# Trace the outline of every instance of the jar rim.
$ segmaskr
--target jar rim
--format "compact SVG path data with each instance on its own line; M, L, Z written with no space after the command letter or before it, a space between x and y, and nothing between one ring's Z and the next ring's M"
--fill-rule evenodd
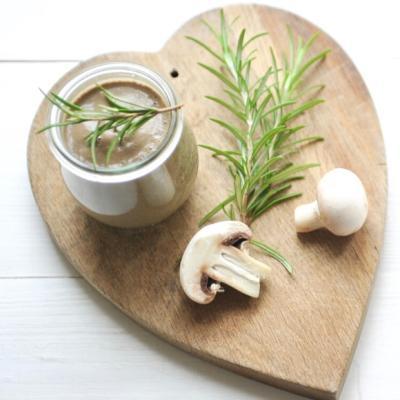
M133 162L123 166L114 168L100 167L95 168L81 161L68 150L63 142L60 127L52 127L49 131L48 136L50 148L59 163L73 173L89 181L102 182L124 182L137 179L150 173L165 163L179 143L183 130L183 112L181 108L171 113L170 121L166 135L156 150L143 160ZM69 99L73 92L94 78L114 74L129 73L133 78L141 79L159 91L167 102L166 107L174 106L178 104L176 96L172 88L159 74L145 66L130 62L105 62L86 68L67 82L58 93L61 97ZM50 110L50 124L60 123L61 113L59 108L53 105Z

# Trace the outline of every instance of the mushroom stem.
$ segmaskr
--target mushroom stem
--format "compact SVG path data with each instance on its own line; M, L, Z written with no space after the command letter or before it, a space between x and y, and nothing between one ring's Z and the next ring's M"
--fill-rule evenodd
M260 277L264 277L269 270L269 267L248 255L235 247L231 247L222 252L219 258L216 262L208 271L208 275L213 279L217 281L222 282L247 295L256 298L259 296L260 286Z
M294 215L295 221L296 231L301 233L314 231L323 227L323 224L320 218L320 214L317 200L316 201L306 204L300 206L295 209L295 217Z
M213 267L212 266L212 270L208 271L209 276L220 281L233 288L248 296L256 298L259 296L260 288L260 280L259 278L244 271L239 268L236 269L229 265L217 265Z

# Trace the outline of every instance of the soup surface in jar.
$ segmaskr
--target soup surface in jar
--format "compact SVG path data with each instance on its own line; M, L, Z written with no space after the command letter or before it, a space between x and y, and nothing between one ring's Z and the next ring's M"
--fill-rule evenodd
M101 167L118 168L129 164L142 162L155 154L160 147L167 133L171 119L170 112L158 114L148 121L133 134L125 136L123 142L114 149L108 164L106 164L106 155L110 144L115 136L115 131L109 130L102 134L96 145L96 157L97 165ZM116 80L101 83L102 87L111 92L114 96L131 103L146 107L163 108L166 104L157 92L148 86L133 80ZM67 126L63 131L63 139L69 152L81 162L89 166L93 165L90 147L85 140L88 134L96 128L97 121L89 121L80 124ZM110 105L104 95L97 87L93 86L77 96L73 102L86 109L95 111L101 105Z

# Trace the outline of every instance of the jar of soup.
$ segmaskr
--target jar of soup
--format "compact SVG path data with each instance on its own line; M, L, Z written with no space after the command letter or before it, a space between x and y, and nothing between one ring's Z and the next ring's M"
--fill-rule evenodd
M106 163L106 153L115 132L104 132L96 145L96 167L93 163L90 149L84 138L95 128L96 122L90 121L74 125L60 126L51 128L48 133L50 148L61 166L61 170L64 181L71 194L89 215L106 224L118 227L135 228L155 224L165 219L180 207L190 194L197 174L198 164L197 148L193 134L185 122L182 108L169 112L159 113L138 129L132 137L127 137L113 152L110 160ZM145 107L164 108L177 106L177 98L171 87L160 75L144 66L130 63L114 63L110 62L86 69L67 83L59 92L59 96L84 108L93 110L102 105L106 105L106 100L98 85L102 86L115 96L125 101ZM56 106L52 106L49 115L49 124L58 124L65 121L66 115Z

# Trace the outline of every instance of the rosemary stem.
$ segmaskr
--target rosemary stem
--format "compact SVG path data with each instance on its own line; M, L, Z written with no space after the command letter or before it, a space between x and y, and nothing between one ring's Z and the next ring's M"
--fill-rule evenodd
M175 111L183 107L183 104L179 104L177 105L168 107L160 108L150 108L145 110L141 112L136 112L134 113L130 112L126 112L114 113L107 116L101 117L90 117L90 120L95 121L103 121L123 119L127 119L134 118L138 116L143 115L149 112L153 112L156 114L166 113L168 112Z
M175 111L182 108L183 107L183 103L173 106L161 108L157 108L153 109L158 112L156 113L164 113L172 111Z

